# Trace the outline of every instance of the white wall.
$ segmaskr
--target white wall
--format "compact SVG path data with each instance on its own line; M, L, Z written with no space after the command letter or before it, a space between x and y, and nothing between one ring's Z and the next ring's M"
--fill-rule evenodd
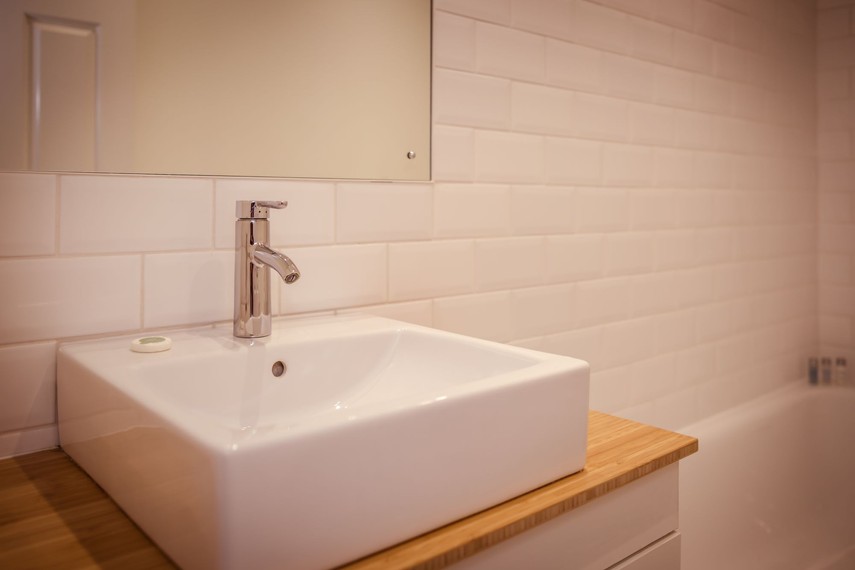
M819 0L818 5L817 28L817 62L819 193L819 325L822 355L832 357L847 357L850 379L854 376L851 369L855 362L855 145L855 41L855 0Z
M719 0L435 0L433 183L379 184L349 182L33 174L0 174L0 456L29 451L56 444L53 357L56 341L230 320L232 308L232 223L235 198L288 199L289 209L272 214L273 242L293 258L305 275L296 285L280 287L277 314L364 310L496 340L584 358L592 362L592 406L671 427L683 425L799 377L817 341L814 49L815 10L813 1Z

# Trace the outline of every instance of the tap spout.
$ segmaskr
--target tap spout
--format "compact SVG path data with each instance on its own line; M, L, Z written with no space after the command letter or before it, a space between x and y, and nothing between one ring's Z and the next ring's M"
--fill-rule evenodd
M276 271L286 283L292 283L299 279L300 273L297 267L288 256L272 249L263 243L256 243L250 246L250 252L252 262L258 265L265 265Z

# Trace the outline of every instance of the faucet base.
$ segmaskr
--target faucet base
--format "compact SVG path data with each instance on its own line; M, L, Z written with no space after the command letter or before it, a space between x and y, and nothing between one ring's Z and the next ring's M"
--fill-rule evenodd
M247 318L246 320L235 320L233 330L234 336L240 338L262 338L270 335L272 330L272 318L268 315L261 315Z

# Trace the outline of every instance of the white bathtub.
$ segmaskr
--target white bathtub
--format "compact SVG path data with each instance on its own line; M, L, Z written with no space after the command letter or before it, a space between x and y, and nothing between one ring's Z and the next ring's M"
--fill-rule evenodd
M700 452L680 463L680 526L682 533L683 570L766 570L855 570L855 389L808 386L804 384L791 386L679 430L699 438Z

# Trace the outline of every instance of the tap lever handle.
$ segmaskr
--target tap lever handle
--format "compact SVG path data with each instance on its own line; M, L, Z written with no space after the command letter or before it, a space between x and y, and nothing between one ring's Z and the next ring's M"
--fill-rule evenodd
M272 208L277 209L284 209L287 205L287 201L255 201L255 204L260 207Z
M269 215L269 209L284 209L287 205L287 201L270 201L248 200L240 200L236 202L236 216L240 219L267 219Z

